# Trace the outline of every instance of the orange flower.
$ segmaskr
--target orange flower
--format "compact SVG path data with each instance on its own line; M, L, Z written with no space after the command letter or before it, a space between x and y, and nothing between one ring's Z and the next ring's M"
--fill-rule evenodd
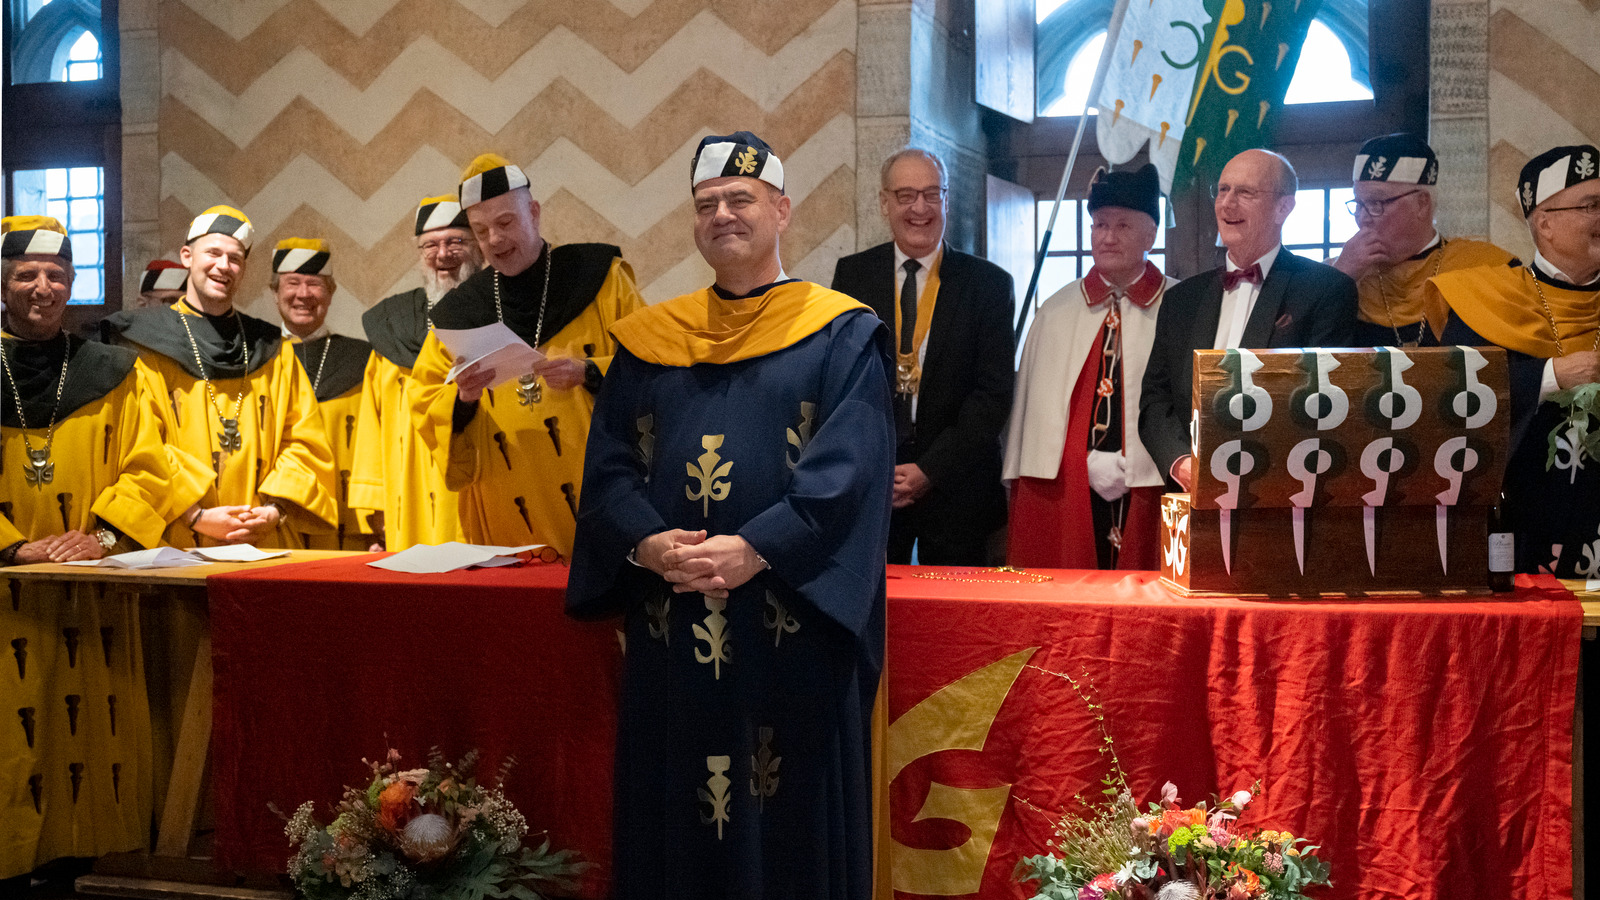
M1170 834L1178 829L1194 825L1203 825L1205 821L1205 813L1198 809L1170 809L1163 812L1162 817L1162 827Z
M417 813L419 808L415 801L417 786L405 781L395 781L386 787L379 795L379 807L377 813L377 820L380 826L391 832L399 831Z

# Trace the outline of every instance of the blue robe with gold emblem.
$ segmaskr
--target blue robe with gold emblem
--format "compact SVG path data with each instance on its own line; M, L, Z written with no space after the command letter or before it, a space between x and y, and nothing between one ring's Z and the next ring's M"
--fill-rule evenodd
M618 325L619 349L599 399L589 439L582 504L567 597L568 612L580 618L624 617L626 661L616 760L615 883L617 898L868 898L871 893L870 719L884 648L885 559L894 451L886 331L871 312L815 285L790 281L770 290L803 304L822 297L853 306L805 336L753 358L675 366L641 361ZM722 601L697 593L674 594L662 578L626 558L642 538L671 527L743 536L771 566ZM712 301L709 290L679 300Z

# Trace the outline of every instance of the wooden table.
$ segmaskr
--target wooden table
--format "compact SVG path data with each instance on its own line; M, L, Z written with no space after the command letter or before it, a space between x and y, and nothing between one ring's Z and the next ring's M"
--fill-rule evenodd
M212 723L213 683L209 623L207 619L187 683L185 706L177 724L174 756L156 843L156 854L164 856L185 857L192 834L209 750ZM196 596L203 602L206 578L214 575L363 554L346 551L294 550L289 556L249 563L213 563L190 567L133 570L54 564L36 564L11 567L0 571L0 578L23 581L90 582L128 593L140 595Z

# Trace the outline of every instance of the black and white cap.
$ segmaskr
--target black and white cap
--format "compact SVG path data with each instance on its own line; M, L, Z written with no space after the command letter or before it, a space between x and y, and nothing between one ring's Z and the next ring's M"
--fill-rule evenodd
M464 209L517 189L529 187L529 179L519 167L497 154L485 153L476 158L463 174L458 192L459 206Z
M0 219L0 232L4 233L0 241L0 257L13 258L29 255L48 255L57 256L70 263L72 259L71 243L61 223L53 217L43 216L11 216Z
M1352 181L1380 181L1431 186L1437 184L1438 164L1436 155L1427 142L1413 134L1401 132L1373 138L1363 144L1355 158Z
M1573 145L1553 148L1529 161L1520 172L1518 183L1518 199L1525 218L1531 215L1535 208L1554 195L1579 183L1600 177L1600 150L1592 145Z
M727 136L708 136L700 142L691 165L691 190L701 183L715 178L739 176L757 178L782 191L785 185L782 162L762 139L747 131L739 131Z
M176 262L164 259L157 259L148 263L141 279L140 292L145 293L158 290L183 290L188 276L188 269Z
M217 205L206 210L192 221L185 239L185 243L191 242L202 236L213 233L226 235L234 238L240 242L246 254L250 251L253 239L253 227L247 216L240 210L224 205Z
M464 210L454 194L424 198L418 206L415 224L415 235L419 236L428 231L449 227L470 228Z
M276 246L273 257L273 272L280 274L295 273L313 275L324 274L331 257L326 240L290 237L280 241Z

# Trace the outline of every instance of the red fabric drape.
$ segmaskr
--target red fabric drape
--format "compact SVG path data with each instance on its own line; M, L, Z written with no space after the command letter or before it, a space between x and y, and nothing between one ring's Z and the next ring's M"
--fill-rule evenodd
M1521 579L1514 601L1325 603L1179 599L1158 585L1153 574L1053 571L1050 583L991 584L918 578L914 572L1001 579L991 572L889 567L889 747L941 744L942 724L917 736L905 732L907 711L976 670L1036 647L1004 695L977 749L939 749L910 760L891 785L891 835L905 847L937 851L963 847L971 832L947 818L915 819L934 783L960 789L1008 788L993 847L981 857L981 897L1030 897L1010 876L1017 859L1047 848L1056 814L1077 794L1096 796L1105 767L1092 719L1059 673L1088 676L1113 732L1123 767L1143 803L1171 779L1188 802L1262 782L1266 790L1244 821L1314 837L1333 866L1334 887L1319 896L1376 900L1571 896L1571 735L1582 611L1553 578ZM241 869L281 870L290 852L269 801L286 811L311 798L323 813L345 784L364 781L360 760L393 745L419 764L432 743L453 757L476 746L488 775L508 753L519 758L507 791L535 828L601 864L585 882L584 897L603 896L609 859L610 795L619 658L614 626L571 622L561 612L565 570L558 566L483 570L434 576L395 576L351 560L309 563L211 579L216 708L213 747L218 862Z

